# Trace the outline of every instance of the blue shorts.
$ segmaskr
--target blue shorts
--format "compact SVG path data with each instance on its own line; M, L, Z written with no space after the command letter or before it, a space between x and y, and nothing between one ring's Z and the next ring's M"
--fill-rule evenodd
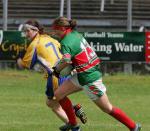
M46 91L45 92L46 96L50 99L52 99L54 95L54 90L58 88L59 84L60 85L66 80L70 79L71 78L67 76L63 77L57 78L51 75L49 75L47 79Z

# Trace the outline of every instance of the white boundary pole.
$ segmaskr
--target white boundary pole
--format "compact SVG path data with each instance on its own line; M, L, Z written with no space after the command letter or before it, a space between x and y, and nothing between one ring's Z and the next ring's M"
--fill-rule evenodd
M3 30L6 31L7 30L8 22L8 0L3 0Z
M64 13L64 0L61 0L60 7L60 16L62 17Z
M101 9L100 7L100 12L103 12L104 11L105 1L106 0L101 0L101 6L100 4Z
M67 0L67 18L70 19L71 19L71 0Z
M3 38L3 30L0 30L0 45L1 45Z
M128 5L127 16L128 14L127 19L127 31L131 32L132 30L132 0L128 0ZM128 74L132 74L132 63L125 63L124 66L124 72Z
M127 15L128 13L127 20L127 31L132 31L132 0L128 0L128 10Z

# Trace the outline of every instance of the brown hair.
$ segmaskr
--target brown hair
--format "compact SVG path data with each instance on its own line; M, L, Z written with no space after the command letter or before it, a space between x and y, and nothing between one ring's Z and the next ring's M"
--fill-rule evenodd
M31 19L32 20L28 20L25 24L28 24L34 26L38 28L40 34L44 34L44 28L43 27L37 20Z
M65 17L59 17L57 18L56 18L52 24L52 25L56 26L69 27L72 29L74 29L77 25L77 21L73 19L70 20Z

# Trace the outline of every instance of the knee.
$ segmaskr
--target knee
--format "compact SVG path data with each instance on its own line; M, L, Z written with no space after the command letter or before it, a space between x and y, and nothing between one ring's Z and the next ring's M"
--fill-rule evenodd
M110 105L102 108L100 109L105 113L110 114L111 113L113 108L111 104Z
M58 94L56 90L54 93L54 95L57 101L59 101L65 97L60 95L59 96L59 92Z
M55 103L54 100L47 99L46 102L46 104L49 108L54 109L55 109L56 105L56 101Z

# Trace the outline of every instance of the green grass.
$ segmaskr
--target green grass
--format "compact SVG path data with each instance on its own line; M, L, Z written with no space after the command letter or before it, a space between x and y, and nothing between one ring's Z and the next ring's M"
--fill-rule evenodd
M26 71L7 70L5 71L0 71L0 131L58 131L58 128L62 123L51 111L45 104L45 87L46 81L43 77L43 75L38 73ZM107 87L107 92L111 102L116 106L120 107L122 109L130 116L136 121L140 122L142 125L143 131L150 131L150 124L149 126L150 118L150 76L129 75L117 74L119 75L109 76L103 77L103 81ZM71 95L70 97L74 103L80 103L83 105L84 109L87 114L88 118L88 123L85 125L81 125L83 131L129 131L125 126L121 124L111 117L104 113L95 106L83 92L75 94Z

